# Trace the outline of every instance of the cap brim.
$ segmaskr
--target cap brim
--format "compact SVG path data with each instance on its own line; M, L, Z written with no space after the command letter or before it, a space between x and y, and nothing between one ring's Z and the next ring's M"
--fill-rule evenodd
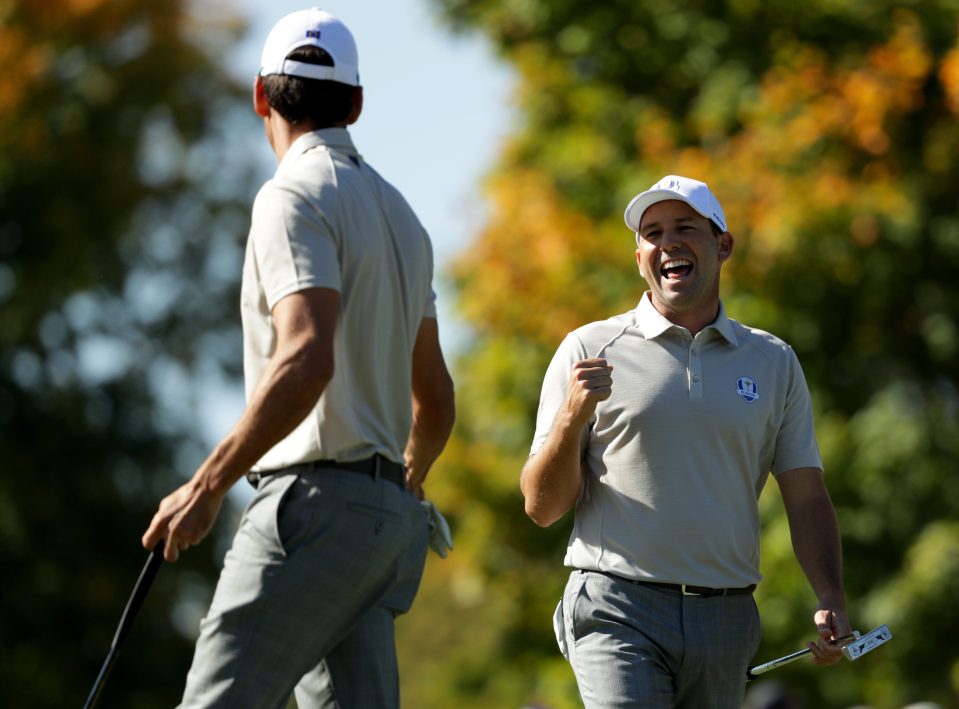
M624 217L626 225L634 232L639 232L642 216L649 207L657 203L670 200L681 201L687 204L703 217L712 220L711 216L703 213L688 199L674 191L662 190L650 190L637 195L628 205L625 211Z

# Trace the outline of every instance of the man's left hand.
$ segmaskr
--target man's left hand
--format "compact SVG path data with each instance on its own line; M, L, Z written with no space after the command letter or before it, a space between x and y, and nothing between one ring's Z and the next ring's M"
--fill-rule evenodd
M843 644L837 644L838 639L852 632L845 610L841 608L831 608L823 605L814 613L814 620L820 638L815 642L811 642L808 647L813 655L813 663L820 665L833 665L839 662L842 657L842 650Z

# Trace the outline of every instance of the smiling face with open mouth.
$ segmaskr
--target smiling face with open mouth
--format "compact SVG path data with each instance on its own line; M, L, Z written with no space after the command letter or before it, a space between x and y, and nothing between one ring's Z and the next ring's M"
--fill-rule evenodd
M669 320L688 329L694 334L713 321L717 315L719 303L719 279L721 265L732 253L733 237L727 232L716 234L709 219L701 215L685 202L678 200L666 200L651 205L644 213L641 220L638 240L637 257L640 273L649 285L653 305Z

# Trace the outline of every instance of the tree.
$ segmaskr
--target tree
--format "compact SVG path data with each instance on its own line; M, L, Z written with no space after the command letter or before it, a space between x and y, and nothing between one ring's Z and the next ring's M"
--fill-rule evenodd
M242 29L237 20L204 20L185 2L13 0L0 7L0 293L0 543L5 580L0 591L4 659L0 666L5 703L15 707L79 705L91 687L145 555L138 543L158 501L200 458L195 409L199 396L187 382L200 380L198 373L237 375L240 356L235 302L253 170L248 158L223 146L246 109L245 95L214 59ZM183 560L176 575L162 573L130 639L105 692L112 706L169 707L179 695L190 659L197 604L208 594L218 550L212 544Z
M544 532L523 519L517 479L530 442L542 373L561 337L575 326L632 308L642 290L621 214L629 199L667 173L704 178L721 198L738 245L725 277L724 299L733 317L783 336L799 353L817 406L817 428L844 537L848 594L853 621L864 631L887 622L896 639L853 667L825 670L798 664L776 671L810 706L843 706L864 701L885 708L924 698L952 706L959 698L959 654L949 639L958 627L959 480L953 472L959 437L959 289L954 282L959 254L959 212L953 187L959 178L959 2L679 2L604 0L586 4L562 0L438 0L453 28L484 31L520 75L517 99L521 120L487 186L491 214L476 242L453 268L464 314L476 335L471 349L458 364L459 427L430 491L451 514L458 542L454 563L430 572L424 594L435 599L429 613L458 612L473 653L450 641L443 676L428 691L460 706L501 706L534 699L555 707L577 705L571 674L556 651L548 620L566 577L559 562L570 519ZM772 484L761 499L765 579L757 595L765 624L760 660L788 653L808 640L813 601L791 552L784 515Z

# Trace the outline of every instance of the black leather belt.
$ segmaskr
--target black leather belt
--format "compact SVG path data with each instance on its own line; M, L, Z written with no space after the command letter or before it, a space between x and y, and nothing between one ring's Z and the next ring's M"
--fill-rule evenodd
M596 572L614 579L637 585L646 585L669 589L680 593L684 596L706 597L750 594L757 588L755 584L739 588L713 588L696 586L684 584L677 584L652 581L631 579L608 572L600 571Z
M283 473L298 473L311 472L322 469L333 469L349 471L385 479L405 489L405 466L390 460L381 455L377 454L369 458L357 461L316 460L279 469L266 471L250 472L246 477L255 488L263 478L272 475Z

